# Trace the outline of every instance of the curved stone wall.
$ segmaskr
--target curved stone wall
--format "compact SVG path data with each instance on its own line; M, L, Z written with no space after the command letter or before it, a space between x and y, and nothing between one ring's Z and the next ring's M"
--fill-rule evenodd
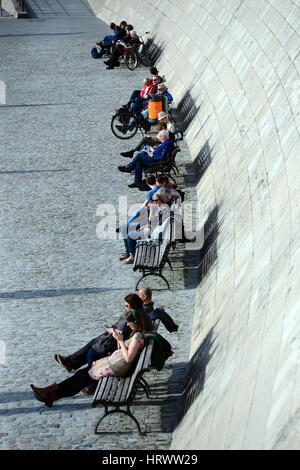
M178 0L139 0L113 1L89 0L97 16L108 23L125 19L133 24L140 34L150 30L156 49L157 67L168 79L168 86L181 110L188 143L198 177L197 193L207 220L205 230L206 241L202 250L192 336L192 347L183 404L173 438L172 449L262 449L299 448L300 410L300 344L299 311L297 301L299 270L299 182L299 136L300 64L299 45L300 15L298 2L286 0L193 0L186 2Z

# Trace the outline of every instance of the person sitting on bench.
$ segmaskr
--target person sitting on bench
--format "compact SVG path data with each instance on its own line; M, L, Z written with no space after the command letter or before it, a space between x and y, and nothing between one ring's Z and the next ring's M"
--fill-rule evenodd
M60 383L55 383L47 387L42 388L38 388L31 384L32 389L36 399L42 402L48 407L52 407L53 403L61 398L74 396L86 387L90 386L97 387L97 381L103 377L118 376L125 376L139 355L145 344L145 330L144 326L143 315L140 310L131 309L125 316L127 326L131 329L132 333L126 342L121 331L113 328L108 328L109 332L117 342L118 348L111 355L98 360L93 363L92 367L88 366L78 371L73 375Z
M169 134L167 130L163 130L159 132L158 137L161 143L159 146L152 151L148 152L141 150L133 160L126 166L119 166L118 171L130 173L134 171L134 183L127 186L132 188L136 187L140 187L143 183L142 182L142 171L154 165L160 161L164 161L169 153L175 148L174 141L169 138Z
M124 243L127 257L122 260L123 264L133 264L136 244L137 240L146 239L150 238L156 240L159 234L160 228L170 215L170 209L169 202L171 198L171 191L165 188L161 188L154 194L152 202L149 206L149 214L147 222L142 226L139 224L130 231L124 239Z
M174 138L175 131L175 127L173 123L171 123L166 112L162 111L163 112L158 113L158 119L159 123L165 124L171 138Z
M163 130L167 129L167 125L162 122L157 123L157 128L158 134L150 137L146 136L142 138L135 148L125 152L120 152L120 155L127 158L131 158L133 157L135 152L140 151L146 146L156 147L160 144L160 140L158 136L159 132Z

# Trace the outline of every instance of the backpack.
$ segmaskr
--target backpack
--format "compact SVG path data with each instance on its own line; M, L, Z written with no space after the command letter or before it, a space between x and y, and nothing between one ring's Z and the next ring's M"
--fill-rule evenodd
M100 57L101 57L100 53L99 53L97 48L95 47L93 47L91 51L91 54L92 58L97 59Z

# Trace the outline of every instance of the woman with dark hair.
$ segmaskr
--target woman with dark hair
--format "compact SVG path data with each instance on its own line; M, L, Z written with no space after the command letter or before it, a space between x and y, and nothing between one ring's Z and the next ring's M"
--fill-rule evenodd
M78 371L71 377L58 384L55 383L45 388L38 388L31 384L36 399L44 403L47 407L52 407L53 403L61 398L73 396L80 392L84 388L92 385L96 386L99 379L106 376L124 376L128 371L140 353L145 344L144 329L144 322L141 310L133 308L126 313L126 319L127 325L132 331L128 340L124 341L122 332L113 328L106 329L116 340L118 344L118 349L109 356L105 357L94 362L91 367L89 366ZM138 307L143 304L135 299L131 299L130 295L125 297L125 304L133 301ZM126 298L130 298L127 303Z

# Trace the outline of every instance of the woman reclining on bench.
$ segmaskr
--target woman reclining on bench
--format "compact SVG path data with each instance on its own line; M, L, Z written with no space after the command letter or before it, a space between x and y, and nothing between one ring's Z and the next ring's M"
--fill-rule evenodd
M109 356L94 362L91 368L89 366L78 371L72 376L57 385L56 383L44 388L38 388L31 384L32 389L36 399L44 403L47 407L52 407L54 401L61 399L59 398L74 396L87 386L96 385L98 380L103 377L112 376L125 376L128 371L139 355L145 344L144 331L144 323L141 311L132 309L131 311L127 312L126 317L127 324L132 331L130 338L125 342L121 331L112 329L107 329L118 342L118 349Z

